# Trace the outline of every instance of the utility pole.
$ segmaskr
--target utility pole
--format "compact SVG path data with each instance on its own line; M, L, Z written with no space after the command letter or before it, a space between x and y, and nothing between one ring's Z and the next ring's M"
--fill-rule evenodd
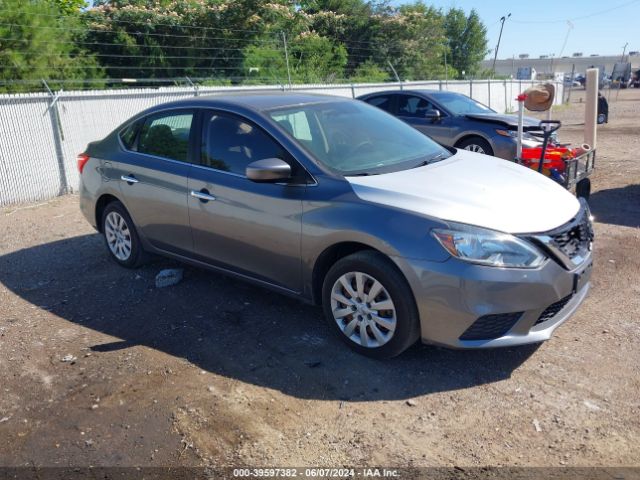
M289 88L290 91L292 88L291 76L290 69L289 61L287 43L286 39L286 35L284 31L283 30L281 33L283 41L284 47L285 56L287 72Z
M623 51L622 53L621 60L619 61L624 62L624 58L627 46L628 46L628 42L627 41L623 47Z
M498 42L495 51L492 70L493 72L494 77L495 75L495 66L497 58L499 48L505 20L511 16L511 12L510 14L509 12L507 16L503 16L500 18L501 24L501 25Z
M445 73L445 84L448 85L448 70L447 59L446 48L444 51Z

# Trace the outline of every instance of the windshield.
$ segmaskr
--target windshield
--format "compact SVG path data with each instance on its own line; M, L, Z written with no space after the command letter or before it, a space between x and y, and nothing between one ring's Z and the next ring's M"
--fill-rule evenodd
M429 138L403 122L377 108L358 101L337 101L302 105L269 111L271 118L277 122L299 143L317 159L330 168L344 175L364 175L391 172L415 167L450 156L449 152Z
M479 114L496 113L495 111L465 95L453 93L440 93L433 95L434 99L450 112L454 115Z

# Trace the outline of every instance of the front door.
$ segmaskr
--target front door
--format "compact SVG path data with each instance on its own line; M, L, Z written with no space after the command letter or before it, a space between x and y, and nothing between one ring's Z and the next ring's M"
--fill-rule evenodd
M206 262L244 274L296 292L301 291L301 260L300 256L302 201L306 188L304 183L294 184L256 183L245 177L246 166L253 161L269 158L280 158L290 163L295 173L296 163L271 136L247 119L230 114L205 109L202 113L201 129L200 164L193 167L189 181L189 211L196 255Z
M453 137L449 123L449 118L445 113L441 111L441 117L437 119L425 117L426 112L437 110L437 108L432 102L420 96L405 94L398 94L396 108L398 117L434 140L444 145L452 146Z

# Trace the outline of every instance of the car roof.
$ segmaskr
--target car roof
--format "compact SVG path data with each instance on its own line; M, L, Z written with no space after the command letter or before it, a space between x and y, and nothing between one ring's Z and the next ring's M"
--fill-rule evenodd
M338 96L297 92L235 92L198 96L162 104L147 110L146 113L152 113L156 110L160 110L169 108L188 107L194 108L224 106L235 106L256 111L263 111L278 108L285 108L289 106L318 103L341 101L352 101L352 99Z
M465 95L457 92L453 92L445 90L423 89L404 89L402 90L389 90L374 92L358 97L359 98L365 98L378 95L389 94L420 94L437 96L441 94L452 94Z

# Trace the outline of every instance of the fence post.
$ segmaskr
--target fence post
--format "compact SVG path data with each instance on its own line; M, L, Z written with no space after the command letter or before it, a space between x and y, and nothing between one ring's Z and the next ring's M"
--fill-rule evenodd
M53 134L55 147L55 153L57 158L60 181L60 186L59 195L67 194L70 191L67 177L62 144L64 137L58 107L58 102L63 91L62 88L56 95L52 92L45 80L42 81L50 96L50 101L49 105L45 111L43 116L49 113Z
M510 103L508 103L507 85L507 81L505 80L503 80L504 95L505 107L505 113L511 112L510 111Z
M293 89L292 88L292 84L290 67L287 44L286 35L284 31L281 31L281 33L283 41L287 73L288 78L289 90Z
M439 90L442 91L442 80L439 80Z
M469 79L469 93L470 91L469 97L473 98L473 79Z
M199 96L199 90L197 85L187 76L186 79L190 85L194 90L194 95L195 97Z
M490 109L491 107L491 80L487 80L488 90L488 105Z
M356 98L355 92L355 88L353 83L352 82L350 86L351 88L352 98Z

